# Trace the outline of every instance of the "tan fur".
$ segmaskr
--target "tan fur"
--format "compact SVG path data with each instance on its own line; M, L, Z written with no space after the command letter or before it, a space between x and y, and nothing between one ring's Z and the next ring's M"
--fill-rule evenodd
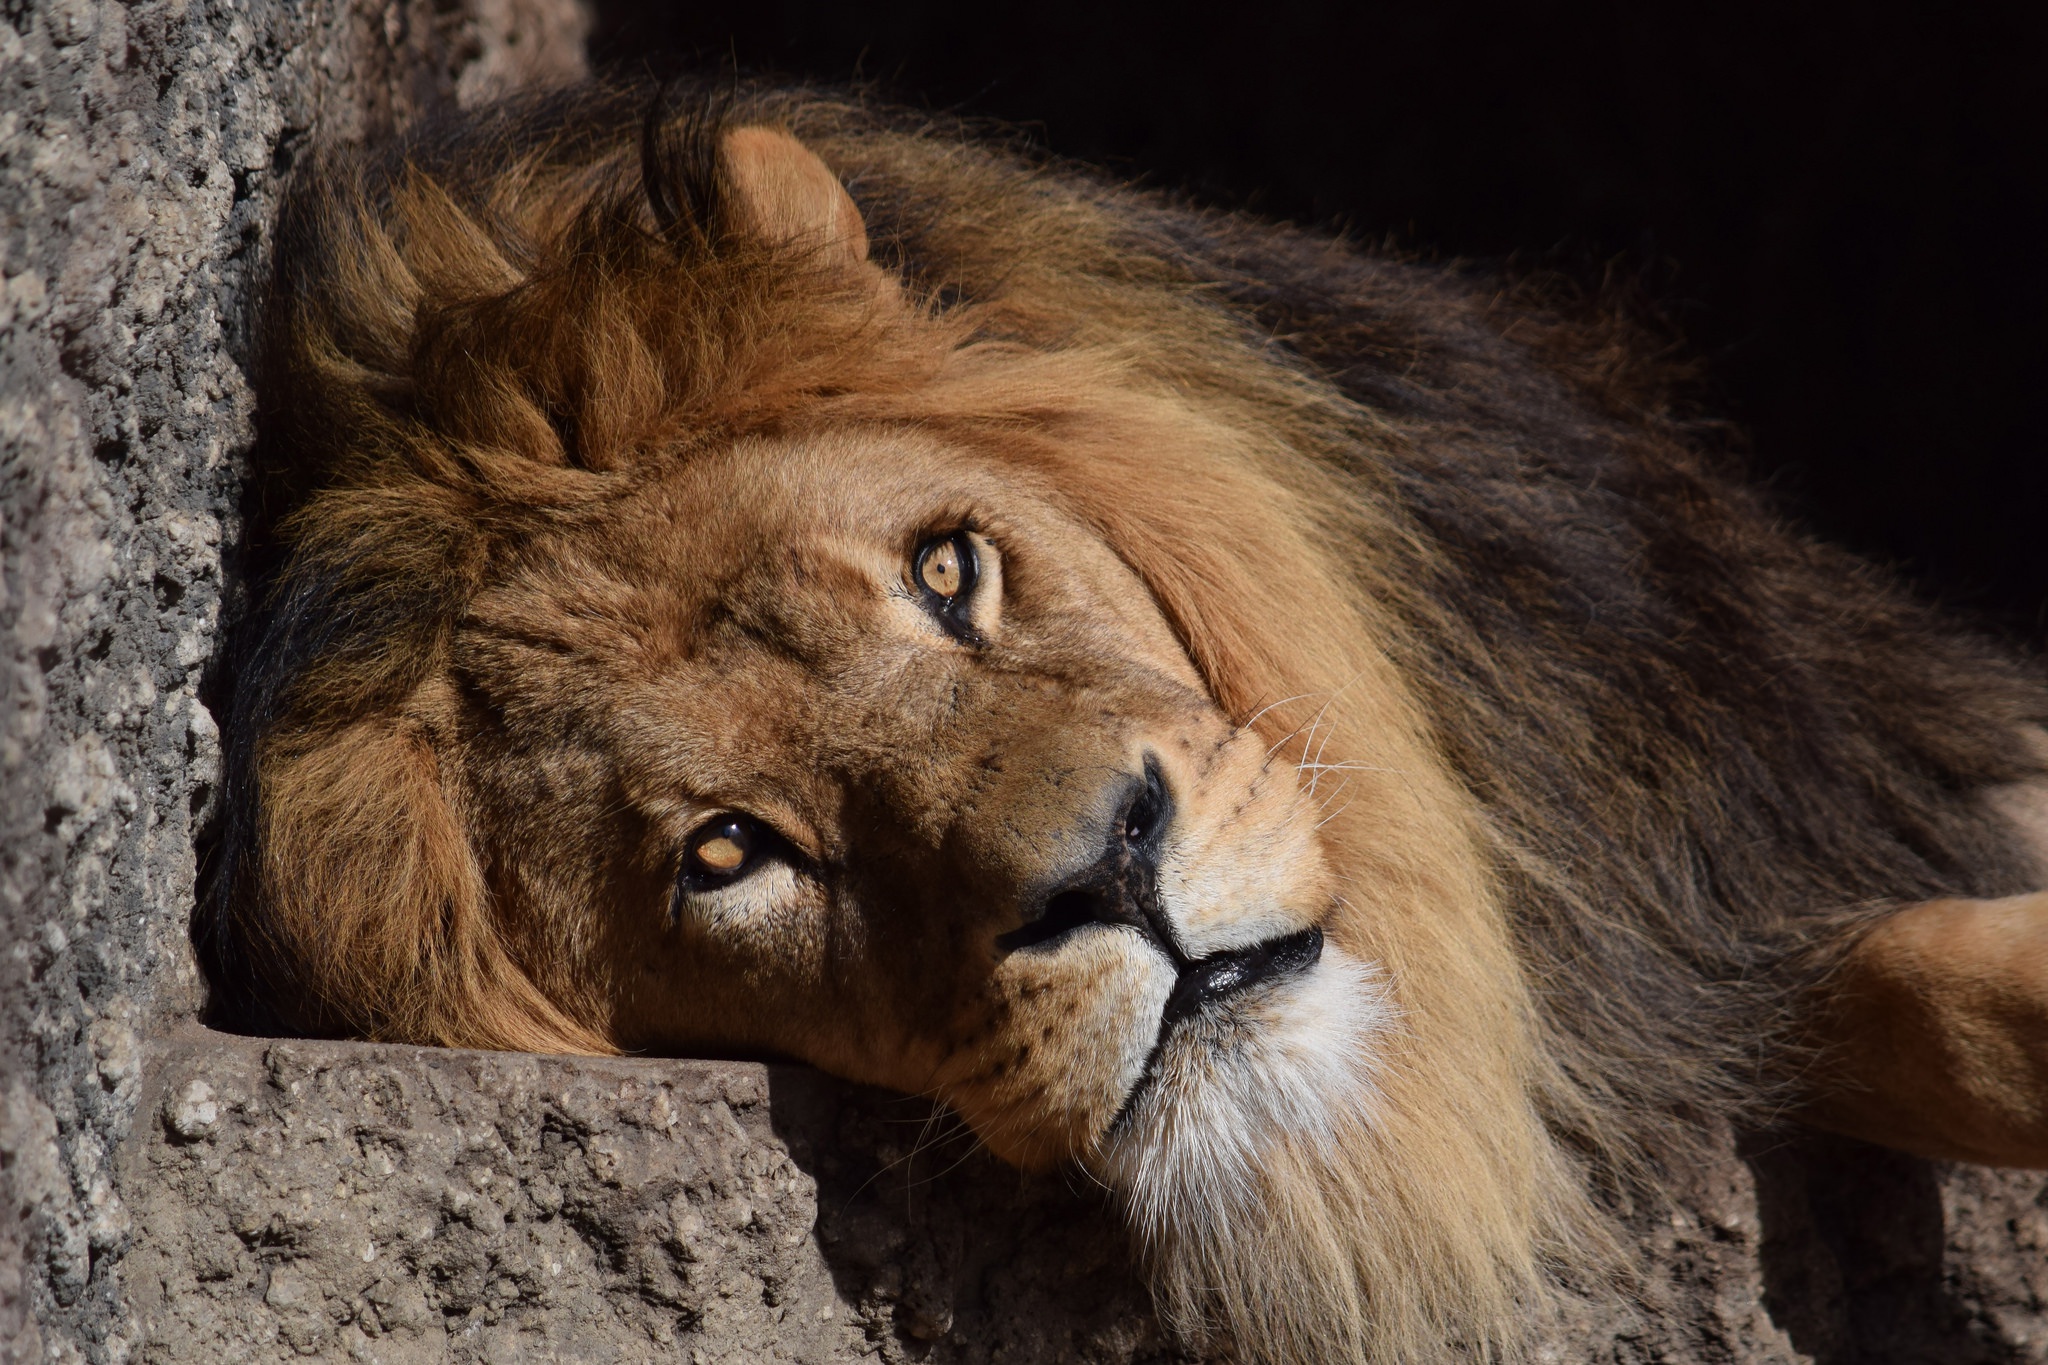
M1388 556L1346 554L1419 535L1376 494L1406 436L1295 364L1259 352L1239 319L1129 245L1073 182L1037 179L961 143L868 128L819 104L766 102L717 141L724 223L660 222L625 185L633 148L538 151L468 187L418 168L327 196L325 284L283 297L267 401L309 495L286 526L286 587L355 632L318 646L258 723L256 855L229 908L286 1025L432 1043L560 1050L759 1050L950 1103L998 1155L1027 1166L1082 1162L1130 1200L1166 1315L1192 1340L1272 1362L1508 1355L1565 1284L1607 1283L1619 1260L1580 1163L1638 1170L1619 1112L1539 1009L1501 889L1522 850L1447 759L1446 703L1419 696L1413 622L1433 619L1430 589ZM1254 994L1168 1038L1152 1090L1138 1086L1175 973L1135 932L1096 925L1044 951L1000 951L1041 889L1097 855L1111 792L1153 761L1177 807L1158 878L1167 915L1195 958L1321 926L1330 950L1315 976ZM968 301L944 308L879 262L843 179L946 185L948 215L918 230L985 266ZM963 527L981 539L989 571L969 647L935 627L908 574L923 539ZM677 898L677 871L693 830L732 810L772 825L788 855L728 889ZM1305 1127L1284 1108L1232 1130L1233 1062L1294 1029L1328 1055L1275 1058L1272 1090L1332 1067ZM1180 1140L1256 1154L1186 1186L1145 1166Z
M745 215L741 230L765 241L809 246L849 266L868 258L866 228L857 209L828 166L784 131L759 127L742 127L727 133L722 147L736 190L735 202Z
M1821 1024L1832 1047L1825 1088L1808 1113L1821 1126L1937 1159L2036 1167L2048 1166L2048 893L1993 900L1942 900L1914 906L1890 917L1859 944L1831 983Z

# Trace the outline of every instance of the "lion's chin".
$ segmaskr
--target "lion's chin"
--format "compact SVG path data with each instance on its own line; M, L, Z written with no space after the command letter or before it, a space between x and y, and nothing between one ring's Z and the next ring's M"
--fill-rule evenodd
M1185 1232L1193 1224L1240 1218L1266 1206L1265 1173L1282 1153L1330 1152L1348 1131L1370 1121L1378 1093L1374 1080L1381 1037L1399 1017L1379 970L1330 946L1310 970L1210 1005L1173 1026L1161 1045L1144 1088L1102 1143L1097 1164L1126 1201L1136 1228L1148 1241Z
M1363 1304L1346 1224L1357 1190L1345 1167L1347 1141L1373 1125L1381 1094L1375 1080L1386 1035L1399 1018L1382 972L1331 945L1311 969L1212 1005L1175 1025L1161 1046L1148 1083L1101 1143L1091 1165L1117 1191L1145 1251L1161 1310L1176 1329L1199 1341L1227 1332L1245 1355L1300 1359L1317 1357L1274 1349L1287 1338L1299 1347L1355 1336ZM1239 1288L1219 1299L1214 1286Z

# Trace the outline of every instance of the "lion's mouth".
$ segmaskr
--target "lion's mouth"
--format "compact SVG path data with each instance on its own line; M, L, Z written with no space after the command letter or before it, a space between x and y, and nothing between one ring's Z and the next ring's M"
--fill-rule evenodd
M1155 1079L1160 1058L1175 1028L1223 1001L1261 985L1308 971L1321 959L1324 941L1322 929L1312 927L1239 950L1220 952L1184 964L1162 1010L1159 1028L1145 1065L1109 1127L1112 1132L1125 1123Z
M1196 1014L1208 1006L1270 980L1307 970L1320 959L1324 937L1319 927L1313 927L1240 950L1220 952L1184 965L1163 1009L1160 1033L1162 1039L1177 1023Z

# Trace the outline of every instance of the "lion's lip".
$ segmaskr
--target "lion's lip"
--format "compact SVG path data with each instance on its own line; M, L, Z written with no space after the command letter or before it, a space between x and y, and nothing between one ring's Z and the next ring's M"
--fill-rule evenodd
M1274 978L1307 970L1319 960L1323 945L1323 932L1313 925L1305 930L1244 949L1219 953L1190 962L1181 971L1162 1011L1161 1038L1177 1023L1200 1012L1204 1007Z
M1266 982L1307 971L1320 960L1325 936L1319 927L1312 927L1244 949L1217 953L1188 963L1183 967L1163 1009L1157 1035L1140 1074L1108 1127L1113 1133L1127 1121L1156 1077L1159 1060L1175 1027L1211 1005Z

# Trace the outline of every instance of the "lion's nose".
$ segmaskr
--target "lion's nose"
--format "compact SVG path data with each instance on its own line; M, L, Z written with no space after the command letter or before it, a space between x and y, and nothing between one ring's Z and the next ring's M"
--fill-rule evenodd
M1090 924L1123 924L1140 930L1179 964L1186 960L1160 905L1157 888L1158 858L1173 816L1173 803L1157 761L1148 757L1141 775L1123 778L1123 787L1109 807L1112 812L1103 854L1092 864L1061 879L1028 901L1025 924L997 939L1000 949L1012 951L1050 943Z

